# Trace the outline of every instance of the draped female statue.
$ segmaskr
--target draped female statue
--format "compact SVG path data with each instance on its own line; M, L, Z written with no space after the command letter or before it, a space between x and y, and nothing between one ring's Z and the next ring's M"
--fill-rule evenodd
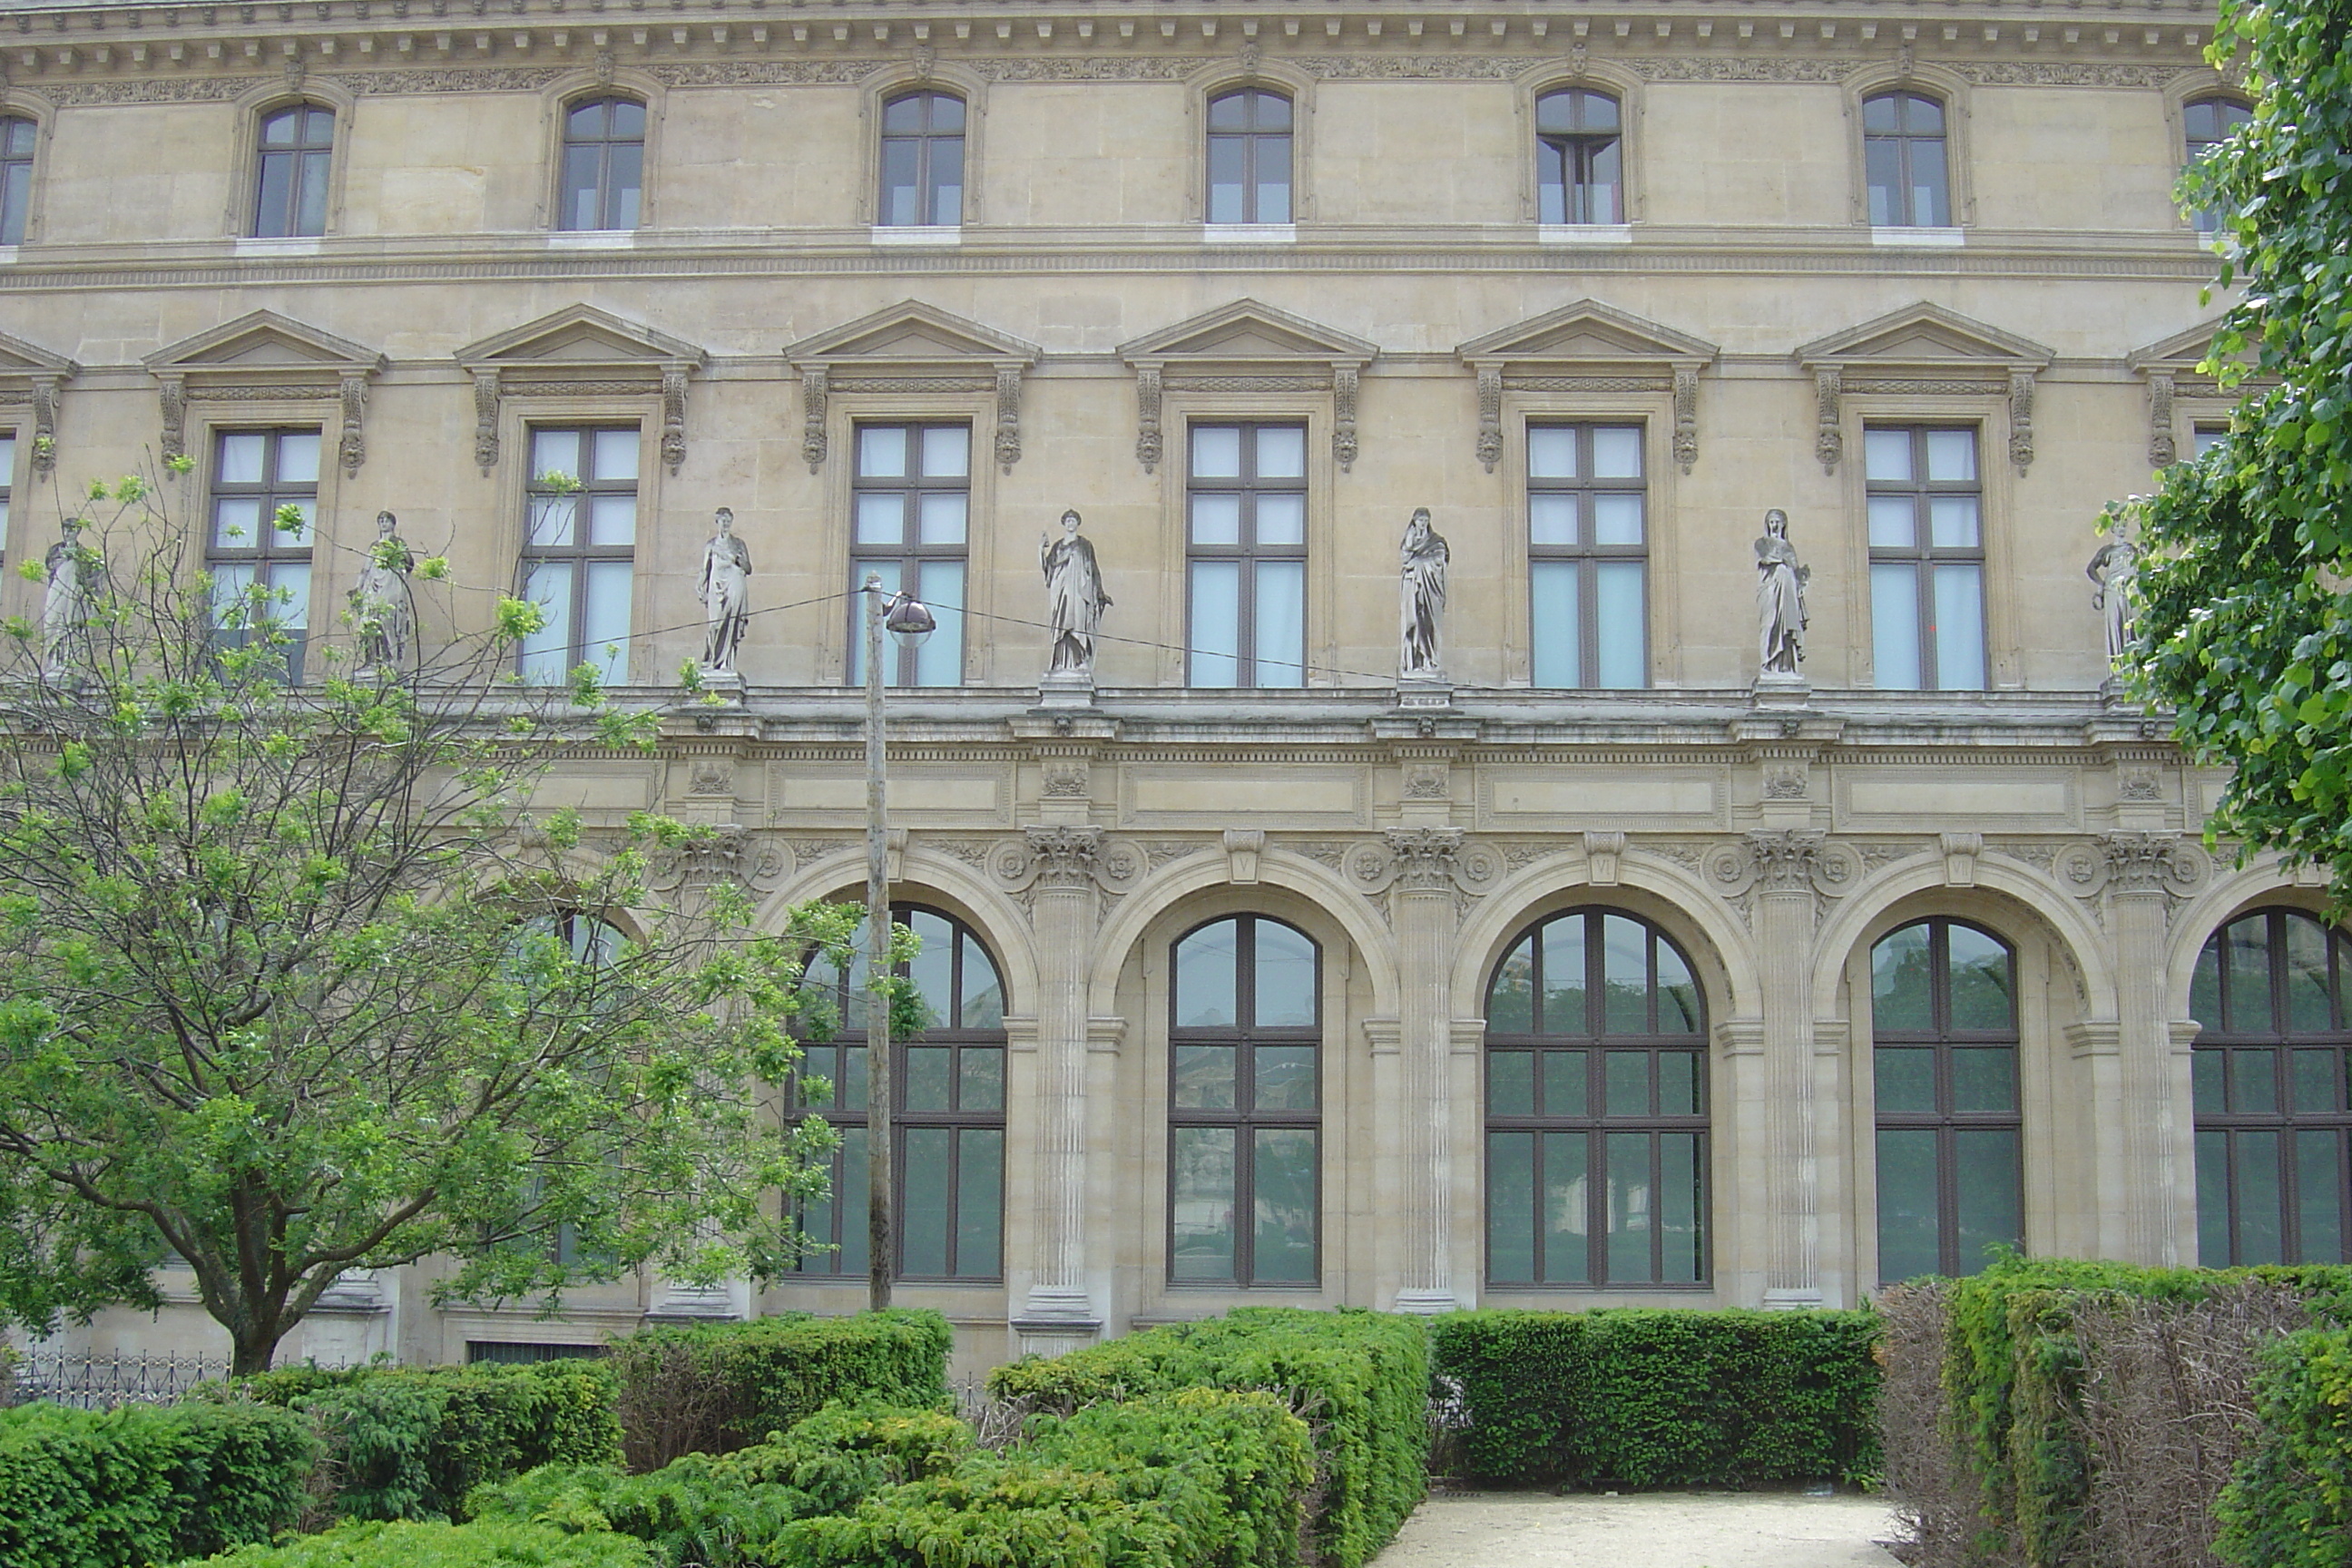
M1446 599L1449 548L1445 540L1432 529L1429 509L1420 508L1412 513L1401 545L1400 627L1401 631L1400 677L1404 679L1442 680L1441 652L1441 621Z
M1789 520L1784 510L1773 509L1765 513L1765 533L1754 542L1758 566L1757 602L1759 615L1760 672L1767 674L1796 675L1803 656L1802 635L1808 620L1804 596L1811 569L1801 564L1788 537Z
M1064 536L1058 542L1041 535L1040 559L1048 601L1048 621L1052 636L1049 674L1090 675L1101 614L1112 602L1104 590L1092 542L1079 535L1080 513L1066 509L1060 520Z

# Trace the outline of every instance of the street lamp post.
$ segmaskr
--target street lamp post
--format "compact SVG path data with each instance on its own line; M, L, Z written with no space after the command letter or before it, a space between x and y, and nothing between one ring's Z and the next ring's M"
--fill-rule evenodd
M866 887L867 962L866 1032L868 1101L867 1148L868 1152L869 1306L878 1311L890 1306L894 1254L892 1115L893 1078L888 1001L878 986L889 972L890 917L887 879L887 770L884 707L885 628L908 643L919 643L935 628L934 617L918 599L885 590L878 574L869 573L866 581L866 698L867 799L867 866Z

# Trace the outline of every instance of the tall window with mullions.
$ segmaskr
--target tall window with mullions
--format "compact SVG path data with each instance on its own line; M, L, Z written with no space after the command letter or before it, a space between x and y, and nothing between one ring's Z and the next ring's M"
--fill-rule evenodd
M1873 1057L1876 1131L1876 1195L1880 1279L1890 1283L1923 1275L1965 1276L1984 1268L1994 1245L2023 1245L2018 1026L2014 953L1999 937L1964 921L1937 917L1906 925L1878 941L1872 952Z
M1169 1119L1169 1280L1174 1284L1219 1284L1245 1287L1311 1287L1320 1276L1320 1106L1319 950L1302 931L1267 916L1244 915L1210 921L1175 942L1172 965Z
M1306 643L1304 621L1307 510L1306 426L1295 424L1197 424L1191 427L1187 489L1189 595L1188 683L1198 688L1291 688L1304 685Z
M625 682L634 582L640 432L636 426L604 427L540 428L532 431L526 539L522 565L522 596L541 609L542 625L521 640L520 669L526 681L559 685L581 664L592 666L605 684Z
M1639 688L1647 685L1645 488L1642 426L1632 425L1530 425L1527 430L1529 578L1532 683L1538 688Z
M251 233L262 237L314 237L325 234L334 118L331 109L299 103L262 116L258 128L257 184Z
M288 679L299 682L304 674L321 437L317 428L218 431L210 498L211 529L205 561L212 580L219 645L242 647L267 630L287 637L284 652ZM293 529L282 526L281 516L289 506L300 521Z
M624 230L639 227L643 204L646 118L646 105L633 99L609 96L572 104L565 110L556 228L568 231Z
M1241 89L1212 98L1207 108L1207 222L1211 224L1288 224L1292 222L1293 106L1287 96L1257 89Z
M881 118L879 203L876 222L882 226L956 226L961 223L966 107L961 98L937 91L916 91L891 100L883 106Z
M2347 1208L2352 1198L2352 1099L2347 1099L2347 1054L2352 1044L2345 986L2352 978L2352 942L2304 910L2270 908L2230 921L2207 942L2193 973L2189 1011L2203 1026L2191 1054L2200 1264L2210 1267L2281 1263L2352 1261Z
M912 1280L1001 1279L1005 1117L1004 996L997 966L976 933L951 915L921 907L897 906L892 919L911 928L921 948L907 970L929 1022L916 1037L895 1044L894 1175L897 1184L898 1276ZM803 1275L863 1277L868 1272L867 1092L865 971L862 957L845 973L829 964L812 964L803 991L816 1005L803 1015L804 1057L795 1091L797 1108L825 1117L843 1140L833 1157L828 1195L803 1204L798 1218L804 1234L822 1249L806 1254L798 1267Z
M856 428L848 668L851 685L864 683L867 607L862 588L869 574L879 576L886 590L911 595L932 610L937 630L910 647L885 638L885 680L894 686L945 687L960 685L963 678L963 628L971 488L971 426L961 423L861 424Z
M1982 690L1987 676L1983 499L1974 428L1903 426L1865 428L1864 455L1874 683L1881 689Z
M1486 1274L1490 1288L1698 1286L1709 1279L1706 1190L1708 1150L1707 1068L1703 1001L1686 957L1655 926L1625 912L1587 909L1552 917L1522 932L1497 967L1488 993L1486 1060Z
M1619 101L1612 95L1584 89L1565 89L1542 95L1537 101L1538 221L1546 225L1615 225L1623 223L1622 126Z

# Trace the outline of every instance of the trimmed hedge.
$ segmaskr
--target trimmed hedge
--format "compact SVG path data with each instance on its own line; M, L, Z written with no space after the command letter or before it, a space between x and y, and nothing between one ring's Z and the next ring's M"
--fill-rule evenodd
M612 1532L570 1533L551 1527L499 1521L456 1525L439 1521L360 1521L275 1546L249 1546L206 1560L211 1568L648 1568L651 1558L644 1543Z
M477 1487L549 1463L606 1464L621 1458L621 1430L614 1411L617 1377L602 1361L569 1359L539 1363L429 1368L291 1369L253 1375L236 1384L236 1394L295 1410L312 1420L327 1446L321 1479L337 1517L357 1521L429 1520L460 1517L465 1497Z
M307 1422L287 1412L256 1405L204 1403L161 1408L133 1405L99 1414L39 1404L0 1412L0 1563L47 1568L131 1568L200 1556L245 1542L264 1541L296 1520L319 1447Z
M835 1401L919 1406L947 1403L946 1364L953 1332L944 1317L936 1311L894 1310L827 1320L799 1312L735 1323L646 1329L614 1342L609 1363L619 1380L618 1405L627 1462L635 1470L654 1470L689 1452L724 1453L764 1441Z
M2278 1346L2253 1387L2261 1432L2214 1508L2222 1529L2215 1545L2221 1555L2247 1568L2337 1568L2352 1560L2352 1331L2313 1329L2291 1336Z
M1457 1387L1466 1422L1459 1452L1467 1477L1490 1485L1618 1483L1633 1487L1742 1485L1818 1479L1850 1480L1876 1470L1877 1317L1868 1311L1788 1311L1601 1309L1579 1312L1484 1310L1444 1315L1432 1325L1433 1375L1444 1394Z
M1054 1359L1032 1356L996 1369L988 1384L995 1396L1050 1414L1068 1414L1086 1405L1191 1387L1275 1391L1308 1421L1315 1439L1319 1501L1309 1521L1316 1549L1335 1568L1358 1568L1389 1540L1424 1494L1429 1350L1427 1330L1421 1320L1347 1309L1330 1312L1253 1307L1222 1318L1150 1330Z

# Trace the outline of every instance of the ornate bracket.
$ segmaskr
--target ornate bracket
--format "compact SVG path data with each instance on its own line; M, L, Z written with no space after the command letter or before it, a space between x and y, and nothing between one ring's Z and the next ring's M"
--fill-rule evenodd
M826 414L827 394L827 371L821 365L813 365L803 371L802 382L803 412L803 457L813 475L820 468L827 456Z
M167 374L159 377L159 395L162 422L160 447L163 460L168 463L185 456L186 385L184 375Z
M1017 364L998 367L995 375L996 428L995 433L995 454L1001 471L1008 475L1022 457L1021 406L1023 371Z
M1486 472L1493 472L1503 450L1501 422L1502 369L1498 366L1481 366L1476 371L1478 414L1477 454Z
M1698 374L1696 367L1677 367L1674 374L1674 413L1675 418L1674 452L1683 473L1692 473L1698 449L1696 414Z
M664 367L661 384L663 414L661 453L668 472L674 477L678 474L686 451L686 409L688 391L688 370L682 363Z
M1357 411L1360 373L1354 366L1339 366L1335 369L1333 376L1335 416L1333 440L1334 457L1343 472L1349 470L1358 454Z
M1137 381L1139 420L1136 456L1148 474L1153 472L1162 455L1161 407L1162 404L1162 380L1160 369L1154 364L1138 367Z
M366 377L360 373L346 373L340 378L339 392L341 427L338 447L341 466L347 476L355 475L365 460L365 447L362 425L367 396Z
M1843 455L1843 435L1841 422L1842 373L1834 367L1816 370L1817 433L1815 453L1826 474L1833 474Z
M2018 371L2010 375L2008 395L2010 423L2009 456L2020 477L2023 477L2033 460L2032 413L2035 385L2034 375L2030 372Z
M58 399L62 376L51 374L34 376L30 384L34 415L34 433L32 471L37 478L46 478L54 468L56 454L56 434Z
M500 398L499 376L497 369L484 369L474 372L474 399L477 419L475 434L475 457L478 468L486 473L498 463L499 455L499 416Z
M2172 465L2178 458L2174 422L2174 403L2176 384L2173 375L2166 372L2151 372L2148 378L2149 431L2148 457L2151 467L2160 468Z

